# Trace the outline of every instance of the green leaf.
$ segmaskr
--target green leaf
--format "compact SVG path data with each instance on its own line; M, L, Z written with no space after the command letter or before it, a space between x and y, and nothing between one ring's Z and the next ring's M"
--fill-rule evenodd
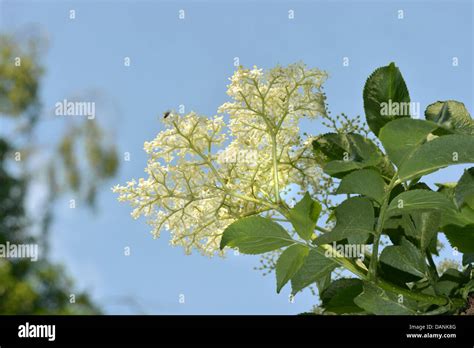
M474 279L466 283L460 291L459 291L462 297L466 299L467 299L470 293L471 295L474 291Z
M317 137L312 143L315 152L320 152L326 156L326 162L334 160L338 160L343 159L345 155L350 149L350 144L347 135L343 134L335 133L327 133Z
M449 182L447 183L437 183L435 184L438 188L437 192L439 192L443 194L447 197L452 200L454 200L454 193L457 183Z
M440 226L454 225L461 226L466 226L474 223L474 209L472 209L468 206L464 204L459 211L451 210L443 213L441 217L441 221Z
M304 263L297 273L291 278L292 294L295 294L310 285L318 281L323 281L337 267L337 263L335 261L320 254L315 250L311 250L306 258Z
M305 240L309 240L313 234L316 224L318 218L322 208L320 204L312 199L308 192L306 193L302 199L289 211L289 219L298 235Z
M435 294L449 297L453 295L454 291L460 286L457 283L449 280L438 280L434 285L435 292L433 293Z
M269 219L258 216L254 216L240 219L228 226L223 233L220 245L221 250L226 246L238 248L241 253L248 254L259 254L275 250L295 243L283 227Z
M300 244L296 244L291 246L284 250L277 261L276 266L277 292L278 294L284 285L295 275L302 266L309 252L309 248Z
M439 169L453 164L474 163L474 137L466 135L445 135L427 142L418 148L404 161L399 170L399 176L400 180L404 181L434 172Z
M443 232L444 232L452 247L456 247L460 252L465 253L474 253L474 224L464 226L448 225L443 227Z
M470 208L474 209L474 167L466 170L459 181L454 190L454 194L457 206L461 208L463 204L467 204Z
M331 275L331 271L324 276L316 281L316 285L318 289L319 294L320 294L325 290L326 290L331 283L332 278Z
M380 256L380 262L381 262L401 271L423 278L427 271L426 261L420 251L411 243L403 237L400 245L394 245L385 247Z
M441 295L448 296L452 296L455 290L463 286L470 279L462 273L455 269L451 268L446 270L435 284L436 293Z
M347 238L350 243L358 244L363 243L367 240L369 234L373 232L374 222L374 210L372 202L368 198L362 197L354 197L346 200L337 207L335 211L336 217L336 225L331 232L326 233L316 238L314 242L318 245L329 243Z
M364 311L354 303L354 299L361 293L363 289L361 280L357 279L349 279L343 278L335 281L330 284L327 289L322 292L321 297L322 305L326 312L330 312L338 314L357 313Z
M345 193L350 194L360 194L371 198L380 203L382 202L385 192L385 182L377 171L372 169L363 169L361 170L355 171L343 177L339 186L336 192L337 194L341 194Z
M388 234L393 244L400 244L401 239L404 235L411 240L415 240L417 244L423 251L427 249L431 250L433 243L436 243L436 238L437 234L440 230L441 214L436 211L424 211L422 210L391 217L384 222L384 233Z
M410 116L409 107L410 98L408 90L404 80L399 70L394 63L390 63L390 65L379 68L372 73L367 80L363 91L364 107L367 123L376 136L378 135L381 128L387 123L397 118ZM405 110L401 106L407 106Z
M415 211L425 211L430 210L447 211L456 209L453 202L449 200L446 196L441 193L427 190L413 190L404 192L395 197L390 203L387 210L387 216L392 216Z
M348 173L357 170L367 167L370 167L371 165L367 165L367 163L351 161L335 160L337 161L332 161L325 165L323 169L325 173L333 177L341 178Z
M453 290L456 290L456 293L461 295L463 298L467 298L467 294L462 294L466 286L469 287L470 275L470 269L466 272L461 272L457 269L452 268L448 268L441 276L438 283L436 287L440 294L447 296L452 295Z
M313 141L313 147L316 153L322 152L326 157L326 163L323 169L326 174L340 178L352 170L370 167L377 167L383 174L392 177L394 172L393 168L374 143L360 134L351 133L347 134L341 134L329 133L321 136Z
M406 222L406 218L404 213L403 215L388 217L385 221L383 227L383 233L389 236L393 244L399 244L401 238L407 231L408 226L405 226Z
M470 275L469 277L470 272L466 273L467 272L462 272L457 269L453 268L448 268L448 269L444 271L441 278L439 279L449 280L447 279L452 280L458 282L459 284L463 284L469 281L470 279Z
M452 100L446 101L438 101L428 106L425 112L426 119L435 122L448 131L460 134L474 135L474 122L471 117L464 104L460 102Z
M387 123L380 131L379 137L390 159L399 167L407 157L408 157L421 145L427 141L427 136L439 127L433 122L408 118L401 118Z
M464 253L463 256L462 260L462 264L465 265L474 264L474 253Z
M429 295L440 296L445 296L449 297L456 296L458 292L459 294L460 288L470 279L457 270L452 268L450 268L445 271L437 281L432 286L430 285L422 290L422 292Z
M420 250L424 251L428 249L439 230L441 218L440 214L437 212L425 212L417 212L410 214L415 227L415 238L419 240L420 244Z
M393 267L385 263L380 262L378 266L378 271L379 277L388 282L389 283L394 284L406 290L411 290L406 284L419 282L421 278L412 274L406 272ZM402 237L400 238L406 238Z
M363 287L363 292L353 300L355 303L369 313L377 315L413 315L417 313L412 309L413 305L407 298L401 297L397 294L383 290L367 282L364 282Z

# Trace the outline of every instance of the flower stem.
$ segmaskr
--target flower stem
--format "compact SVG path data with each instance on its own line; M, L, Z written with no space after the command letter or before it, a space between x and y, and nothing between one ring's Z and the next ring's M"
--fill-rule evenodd
M274 189L275 191L275 200L277 204L280 204L281 199L280 196L279 181L278 170L278 166L277 147L276 134L273 133L271 137L272 139L272 150L273 170Z

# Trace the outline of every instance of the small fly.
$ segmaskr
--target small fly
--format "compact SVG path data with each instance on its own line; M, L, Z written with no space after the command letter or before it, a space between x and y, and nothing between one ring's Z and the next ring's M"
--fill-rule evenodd
M170 111L166 111L163 116L164 120L165 119L172 113Z

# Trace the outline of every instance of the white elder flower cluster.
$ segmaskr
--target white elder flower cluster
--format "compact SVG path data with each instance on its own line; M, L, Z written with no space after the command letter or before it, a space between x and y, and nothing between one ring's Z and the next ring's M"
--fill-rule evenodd
M287 67L277 67L265 73L256 67L249 69L239 68L232 77L227 93L234 101L223 104L218 110L219 115L209 118L192 112L184 116L172 112L164 121L167 127L154 140L145 143L144 148L149 156L146 170L147 178L129 181L125 186L116 185L112 190L119 194L119 201L129 201L133 208L132 217L146 216L153 229L152 233L157 238L163 230L171 231L171 245L181 245L188 254L194 249L210 256L218 252L222 233L229 224L242 217L259 214L271 216L284 214L289 205L281 198L281 193L296 185L303 191L317 192L321 173L311 155L311 143L301 141L298 121L304 116L312 118L325 113L325 103L322 85L327 77L325 73L316 69L308 69L302 64L294 64ZM228 126L224 121L224 116L229 118Z

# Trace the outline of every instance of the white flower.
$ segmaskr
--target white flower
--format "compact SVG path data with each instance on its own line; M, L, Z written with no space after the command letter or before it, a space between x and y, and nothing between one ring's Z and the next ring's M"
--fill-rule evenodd
M218 251L222 232L232 222L244 216L260 214L271 216L288 207L279 194L294 183L304 191L317 192L321 172L311 157L311 142L301 142L298 122L304 115L312 118L325 113L324 95L321 91L321 87L327 76L317 69L307 69L301 64L294 64L285 68L278 67L265 73L256 67L251 70L239 68L230 79L227 93L234 100L220 106L218 110L219 115L209 118L193 113L183 116L172 113L164 121L168 128L159 133L155 139L144 144L144 149L149 156L146 172L149 177L130 181L124 186L114 186L113 191L119 194L119 201L129 201L133 208L132 217L146 216L153 229L152 233L157 238L164 229L171 232L171 244L183 246L188 254L195 248L205 255L213 255ZM229 115L228 129L224 122L223 115Z

